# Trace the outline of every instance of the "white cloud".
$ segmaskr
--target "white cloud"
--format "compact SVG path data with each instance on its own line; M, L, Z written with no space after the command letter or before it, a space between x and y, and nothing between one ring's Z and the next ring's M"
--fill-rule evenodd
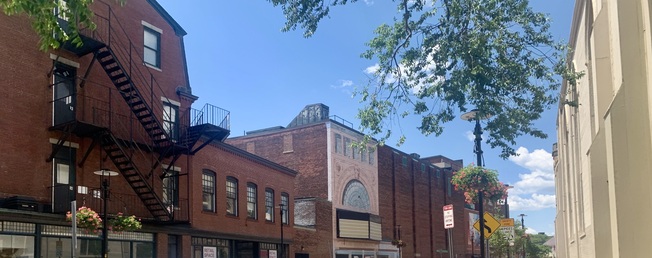
M553 173L553 159L551 154L545 150L541 149L534 150L533 152L529 152L527 148L520 147L516 150L517 156L510 156L509 160L517 164L522 167L532 170L536 170L548 172Z
M369 6L374 4L374 1L372 0L364 0L365 4Z
M377 63L373 65L366 68L364 71L366 74L375 74L380 68L379 64Z
M509 191L509 199L510 209L517 210L537 210L555 207L555 194L554 189L555 187L553 165L553 160L551 154L545 150L539 149L530 152L527 148L519 147L516 151L518 155L509 157L509 160L520 166L529 170L529 173L519 173L519 181L513 184L514 188Z
M470 141L472 142L473 140L474 142L475 136L472 131L466 131L465 134L466 138Z
M339 89L343 88L347 88L353 86L353 81L349 80L339 80L337 85L331 85L331 88Z
M417 62L411 63L403 62L398 65L399 70L394 70L385 76L384 81L386 83L394 83L400 78L407 80L412 87L411 90L412 94L416 95L418 94L427 87L442 82L445 78L442 76L438 76L434 74L437 67L443 65L437 63L434 59L432 54L427 56L425 62ZM363 71L367 74L372 75L376 75L381 67L377 63L368 67ZM409 74L409 71L414 70L413 67L419 67L421 72L426 74L422 77L418 77L414 74ZM436 46L432 52L433 53L437 51L438 47Z
M538 234L538 231L532 228L528 227L526 227L526 233L529 234Z
M521 195L509 195L508 200L510 210L528 210L532 211L555 207L555 195L537 194L535 193L528 197L521 197Z

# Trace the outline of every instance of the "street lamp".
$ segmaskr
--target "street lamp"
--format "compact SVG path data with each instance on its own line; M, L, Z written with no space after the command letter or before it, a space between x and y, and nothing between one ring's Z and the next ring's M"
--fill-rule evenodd
M475 140L474 153L476 154L477 162L477 167L482 167L482 154L483 152L481 148L482 134L482 130L480 124L480 119L487 119L491 117L490 115L486 114L482 114L476 109L474 109L469 112L465 113L460 118L467 121L471 121L475 120L476 124L475 125L474 132ZM478 207L480 227L480 252L481 258L485 258L485 239L484 234L485 222L484 224L483 192L479 191L478 195L479 203Z
M509 214L508 195L508 193L505 197L504 207L503 205L504 210L505 218L510 218ZM509 239L509 244L507 248L508 252L507 251L508 257L509 258L511 258L511 252L510 248L513 243L513 239ZM504 184L506 189L511 189L515 187L508 184Z
M510 218L509 211L508 198L508 194L505 196L504 209L505 218ZM514 187L514 186L507 184L504 185L506 189L513 189Z
M523 234L525 235L524 221L524 217L528 215L522 214L520 214L522 225ZM523 243L522 257L525 258L526 256L526 252L525 247L526 249L526 242L524 238Z
M113 176L117 176L118 174L117 172L102 168L102 169L92 172L96 175L100 176L102 194L103 206L103 211L101 219L103 224L102 229L102 245L101 247L102 257L107 258L108 256L108 223L107 225L108 217L108 211L107 213L108 208L109 190L109 182L108 178Z

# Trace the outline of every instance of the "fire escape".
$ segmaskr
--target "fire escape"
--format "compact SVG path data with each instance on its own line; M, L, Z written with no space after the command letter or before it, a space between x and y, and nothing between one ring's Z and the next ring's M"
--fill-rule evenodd
M81 36L83 45L79 47L71 42L65 42L62 47L80 57L93 54L93 58L81 80L79 87L91 87L95 85L86 85L95 63L99 64L112 83L112 87L105 89L94 89L86 92L101 92L97 94L75 94L54 100L54 107L61 103L74 103L75 112L70 120L55 122L51 130L60 131L61 135L48 160L51 160L67 139L73 134L82 137L90 137L94 140L79 163L80 167L98 144L105 154L101 158L110 160L131 187L142 204L157 222L185 222L188 218L177 214L165 198L162 188L164 178L171 176L168 172L182 155L193 155L213 141L223 141L229 134L229 112L208 104L200 110L189 108L179 112L176 124L166 124L166 115L172 115L163 109L160 99L167 99L162 88L146 66L140 53L143 49L135 46L109 5L99 2L96 6L107 8L96 13L93 19L97 26L96 30L81 30ZM68 21L59 20L64 26ZM171 86L167 85L168 93ZM58 73L53 67L53 73Z

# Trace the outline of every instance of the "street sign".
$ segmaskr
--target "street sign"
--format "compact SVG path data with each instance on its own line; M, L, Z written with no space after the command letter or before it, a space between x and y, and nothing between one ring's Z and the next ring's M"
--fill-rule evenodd
M501 219L501 221L500 222L502 227L509 227L509 226L513 227L514 225L514 219L512 218L508 218L506 219Z
M501 219L501 227L500 229L506 239L507 240L511 243L514 239L514 220L513 218L510 218L506 219Z
M501 225L502 224L487 212L485 212L483 217L484 219L484 236L485 238L489 238L494 232L500 228ZM473 225L474 228L478 231L480 231L480 222L478 219Z
M449 229L454 227L454 219L453 206L454 205L451 204L443 206L444 227L445 229Z

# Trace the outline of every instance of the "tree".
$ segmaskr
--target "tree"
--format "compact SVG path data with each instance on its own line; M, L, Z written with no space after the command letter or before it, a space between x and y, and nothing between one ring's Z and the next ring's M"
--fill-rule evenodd
M33 28L40 38L40 49L45 51L50 48L59 48L62 42L70 41L75 44L81 45L82 41L79 35L80 29L84 28L95 29L95 25L92 20L93 14L90 7L94 0L43 0L39 1L29 0L0 0L0 8L8 15L12 15L23 14L28 16L31 20ZM59 22L59 18L66 19L68 28L64 29ZM116 0L123 4L127 0Z
M526 257L547 257L551 250L549 246L543 244L552 237L544 234L526 234L520 225L520 221L515 221L515 238L513 241L514 244L510 246L502 231L497 231L489 238L489 242L491 257L508 257L508 252L512 253L511 257L520 257L525 247Z
M526 0L396 0L400 16L394 18L394 25L382 24L375 31L376 36L367 43L369 48L361 57L378 61L373 77L365 88L357 92L363 105L358 114L363 132L376 137L382 142L392 136L391 124L393 120L412 115L421 117L421 124L416 128L424 135L440 135L444 129L444 125L470 109L478 109L481 116L492 115L484 127L489 136L486 141L493 148L502 148L501 157L506 158L515 154L514 146L519 136L528 135L540 138L548 137L543 131L534 127L533 122L541 117L541 113L558 101L557 92L562 78L573 81L582 75L573 71L565 65L566 45L554 41L549 31L550 21L546 15L533 11ZM287 31L302 27L305 38L313 35L322 19L328 16L331 8L358 2L357 0L307 0L303 1L267 0L274 5L282 8L287 20L283 30ZM401 135L398 145L406 138Z

